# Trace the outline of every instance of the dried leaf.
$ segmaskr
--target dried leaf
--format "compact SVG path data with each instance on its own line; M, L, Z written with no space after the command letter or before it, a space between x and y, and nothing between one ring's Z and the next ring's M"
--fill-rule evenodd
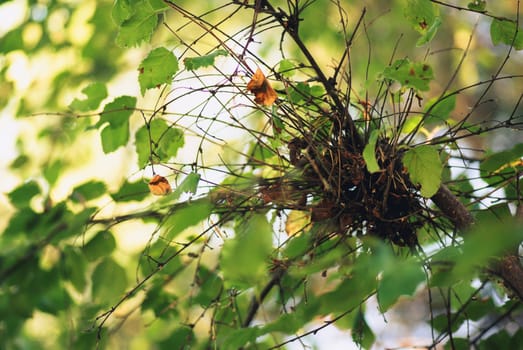
M159 175L155 175L149 182L148 185L150 192L154 195L166 195L170 193L171 193L172 189L169 183L165 177Z
M256 72L253 76L250 81L247 85L247 90L255 95L255 102L267 106L271 106L275 102L277 98L277 94L273 88L270 85L268 81L260 69L258 68Z

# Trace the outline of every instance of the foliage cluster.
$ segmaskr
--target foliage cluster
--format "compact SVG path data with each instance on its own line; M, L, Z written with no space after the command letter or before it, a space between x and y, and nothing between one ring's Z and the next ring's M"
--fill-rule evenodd
M523 269L519 263L518 246L521 241L523 148L519 132L523 126L520 2L463 1L462 6L434 0L369 1L366 8L344 1L287 0L223 1L118 0L73 6L71 2L30 3L26 20L4 35L0 51L6 60L0 94L6 110L16 110L18 120L38 131L20 135L17 145L18 156L10 163L10 172L25 180L6 193L12 212L0 237L0 348L43 348L56 344L64 348L86 349L152 345L159 349L276 349L293 342L312 342L326 326L348 330L360 348L370 348L377 338L368 322L367 301L376 297L381 313L392 310L399 300L426 293L432 336L419 346L452 348L512 348L523 341L522 318ZM78 64L64 64L51 76L30 82L31 91L48 84L37 100L25 93L15 103L2 90L23 91L13 67L21 51L29 54L37 65L40 55L67 56ZM114 82L133 69L135 87L120 95L113 94ZM86 164L92 164L98 172L70 185L67 176ZM90 33L79 39L76 32L59 33L52 24L60 19L67 28L80 28ZM123 241L136 236L135 248L125 250ZM440 39L450 34L456 37L455 47ZM502 148L488 142L508 138ZM383 2L391 11L383 15ZM64 112L42 113L44 109Z

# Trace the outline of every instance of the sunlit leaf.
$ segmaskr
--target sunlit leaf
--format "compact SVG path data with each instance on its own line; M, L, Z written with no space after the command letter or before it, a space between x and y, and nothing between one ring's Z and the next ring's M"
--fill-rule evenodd
M221 56L227 56L228 52L222 49L219 49L207 55L202 56L198 57L188 57L184 59L184 65L187 70L196 70L200 68L214 65L216 57Z
M127 144L130 136L129 133L129 118L133 113L137 98L128 96L121 96L116 98L111 102L106 104L98 122L95 127L105 126L101 132L102 150L107 154L115 151L119 148Z
M407 120L406 121L402 127L401 132L405 134L409 134L415 130L420 126L420 122L422 121L423 117L419 115L414 115L416 116L408 116Z
M364 349L370 349L374 343L375 339L375 336L371 329L366 321L364 313L359 309L354 320L354 322L351 328L351 332L353 341Z
M255 326L250 326L252 327L235 329L230 333L223 339L218 339L219 342L224 342L220 348L226 350L235 350L243 348L246 344L250 342L254 343L257 337L259 332L259 328Z
M200 175L198 173L190 172L184 179L175 189L173 192L173 196L176 200L177 199L184 193L189 193L194 194L196 193L198 184L200 179Z
M409 149L403 157L403 165L407 168L411 181L415 184L421 184L421 195L428 198L434 195L440 187L443 167L437 150L435 147L428 145L423 145Z
M162 11L169 8L168 4L163 0L148 0L152 8L156 11Z
M15 189L11 191L8 195L11 204L17 208L21 208L29 206L31 199L35 196L40 193L41 190L39 185L34 181L30 181L21 185Z
M296 103L298 103L305 100L309 98L311 90L309 84L303 82L299 82L290 90L289 95L291 102Z
M391 265L383 271L382 277L379 283L377 294L379 304L382 312L387 311L398 299L401 295L413 295L418 285L425 280L425 275L418 262L414 260L406 260L402 261L398 259L395 263Z
M196 277L198 282L199 292L195 297L194 301L204 307L207 307L219 297L223 290L223 281L220 276L216 273L202 266L198 271Z
M236 236L230 239L225 242L221 253L220 260L225 282L227 287L248 288L256 285L262 281L268 276L267 269L268 259L272 249L272 229L266 218L260 214L247 217L238 226L236 232Z
M107 125L101 132L102 149L105 154L107 154L115 151L119 148L126 145L129 140L129 126L126 124L114 127Z
M259 333L263 334L275 332L281 332L287 334L292 334L296 332L313 317L318 314L319 305L318 300L302 302L292 308L292 312L282 314L274 321L265 325Z
M469 281L478 276L480 267L488 264L494 257L498 257L512 250L516 249L517 245L523 240L523 228L511 217L500 218L493 214L491 215L481 215L479 221L471 228L463 245L458 249L455 247L448 247L438 252L432 258L434 269L431 279L431 285L440 286L449 286L461 281ZM497 211L506 211L501 207ZM492 235L495 231L495 237Z
M78 292L83 292L87 285L86 271L87 265L86 259L78 248L69 246L63 250L64 268L64 277L71 282L71 283Z
M451 112L455 109L456 103L456 95L454 94L452 95L448 95L441 98L435 98L427 102L425 109L426 115L423 121L425 125L426 124L436 123L440 123L444 122L448 120Z
M68 308L73 301L64 287L63 283L60 282L60 275L57 269L53 269L49 271L40 271L35 277L31 286L29 286L34 294L37 302L36 304L37 308L44 312L51 314L55 314Z
M517 28L515 23L507 20L493 19L490 29L491 40L494 45L502 44L511 45L517 50L523 49L523 31L521 28Z
M295 67L291 60L285 59L284 59L279 62L278 67L278 72L282 74L284 76L289 78L295 74Z
M163 340L158 343L160 349L175 349L180 348L180 344L183 344L184 349L189 349L195 340L195 336L193 331L193 327L187 327L189 326L183 327L184 326L177 328L171 332L167 338Z
M289 237L300 233L304 231L310 224L310 213L305 211L297 210L293 210L289 212L289 213L285 222L285 231Z
M82 251L85 256L87 260L92 261L102 257L108 256L116 247L116 242L114 237L110 231L103 230L96 233L94 237L90 240L82 247Z
M181 207L173 212L166 221L165 226L167 230L166 237L168 239L172 239L184 230L199 223L209 216L212 211L212 207L207 198L203 198L194 201L188 202L186 206Z
M402 86L422 91L429 91L429 83L434 79L433 70L429 64L418 62L411 62L408 58L396 60L391 66L385 68L382 74L384 78L395 80L402 84Z
M98 108L102 100L107 97L107 90L105 84L97 82L89 85L82 90L82 93L87 97L81 100L76 98L70 103L69 108L75 111L84 112L94 110Z
M130 4L129 2L121 1L117 2L119 8L115 11L113 8L113 17L117 22L121 20L119 31L115 41L119 46L126 47L130 47L137 46L144 41L149 41L158 22L158 14L147 0L138 0Z
M43 170L43 175L47 181L51 186L55 184L57 180L60 176L64 167L64 163L61 159L57 159L55 160L47 163Z
M418 40L416 43L416 46L422 46L430 42L434 37L442 23L442 21L440 17L436 17L434 21L427 30Z
M131 17L135 11L135 9L130 2L130 0L115 0L112 11L112 17L114 21L117 25L121 25L123 22Z
M129 182L127 181L123 183L118 191L110 194L112 198L116 201L122 202L133 201L140 201L147 197L148 193L146 182L139 180L135 182Z
M127 287L127 281L128 281L125 270L111 258L104 258L96 267L92 276L92 295L94 300L99 303L106 305L110 304L118 299L125 291Z
M171 158L176 156L178 149L184 145L184 135L182 130L168 125L164 119L154 119L149 125L145 125L136 132L136 149L138 156L138 163L140 168L144 167L150 159L151 141L153 142L153 161L167 161Z
M174 75L178 70L179 68L177 59L172 52L163 47L159 47L151 51L145 59L141 63L139 67L140 74L138 78L142 95L144 94L147 89L155 88L162 84L171 82Z
M100 116L99 120L95 126L98 127L102 126L107 123L108 123L110 127L116 128L124 125L128 125L129 119L133 112L137 101L136 97L128 96L123 95L116 98L112 101L106 104L103 111Z
M367 169L371 174L380 170L379 164L377 162L375 153L376 145L377 140L379 135L379 130L373 130L369 138L369 140L363 151L363 157L366 163Z
M177 310L167 310L166 306L173 302L176 297L174 295L164 288L163 284L159 283L148 289L145 296L141 306L143 310L152 310L156 317L163 318L168 318L177 313Z
M480 173L483 180L490 184L495 184L517 174L523 169L523 161L521 160L523 157L523 143L518 143L511 149L495 153L488 156L480 163Z
M105 194L107 190L105 183L98 181L91 181L86 183L85 183L74 188L71 195L71 199L76 202L83 202L91 200L99 197Z
M439 11L437 6L429 1L425 0L407 0L404 13L406 18L410 23L413 28L421 34L425 35L434 24L437 20Z

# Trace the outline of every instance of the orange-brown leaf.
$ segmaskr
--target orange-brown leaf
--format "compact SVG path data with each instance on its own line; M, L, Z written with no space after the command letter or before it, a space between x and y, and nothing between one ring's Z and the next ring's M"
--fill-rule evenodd
M154 195L164 195L169 194L172 190L172 189L169 183L164 176L156 175L149 181L148 185L150 192Z
M268 81L260 69L258 68L257 70L247 85L247 90L255 95L255 102L267 106L271 106L275 102L277 98L277 94Z

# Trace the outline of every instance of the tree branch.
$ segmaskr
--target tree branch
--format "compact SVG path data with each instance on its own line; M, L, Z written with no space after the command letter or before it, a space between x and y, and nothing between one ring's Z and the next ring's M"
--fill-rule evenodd
M451 222L461 231L466 231L475 223L472 215L467 209L449 189L443 184L436 194L431 198L436 205ZM502 279L505 286L513 292L521 300L523 300L523 269L519 257L516 253L510 253L499 260L495 265L490 267L490 271ZM518 220L523 221L523 205L519 204L516 216Z
M241 326L245 328L248 327L254 318L261 304L273 287L278 284L280 280L283 276L285 268L281 267L275 270L272 274L272 278L265 286L261 292L259 296L253 296L247 312L246 318L243 321Z
M436 205L443 213L459 230L463 231L469 228L473 224L474 220L472 215L468 210L448 188L447 186L441 185L439 189L435 195L431 199Z

